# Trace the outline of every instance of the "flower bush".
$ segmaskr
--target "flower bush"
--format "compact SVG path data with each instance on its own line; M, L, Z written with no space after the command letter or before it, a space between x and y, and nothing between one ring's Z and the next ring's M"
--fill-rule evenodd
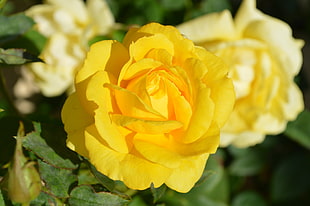
M254 0L235 1L225 0L141 0L137 1L85 0L42 0L12 1L0 0L0 205L66 205L171 206L230 205L234 206L299 205L310 205L310 177L310 162L309 61L304 61L302 67L301 48L309 38L308 20L310 9L310 1L281 1L259 0L256 5ZM302 50L305 56L309 54L307 42ZM303 108L302 95L298 88L303 92L305 109L297 116ZM276 18L264 14L260 11L265 11Z
M74 75L82 63L88 48L88 41L98 35L105 35L111 32L115 23L114 18L106 2L102 0L89 0L85 3L81 0L47 0L45 4L36 5L27 10L26 14L34 19L38 31L44 35L48 40L39 57L45 62L37 62L28 64L25 69L32 72L35 78L35 81L43 94L48 97L58 96L69 89L72 89Z
M245 147L254 145L263 141L266 135L271 134L279 134L285 130L287 122L295 119L299 113L303 110L303 97L301 92L294 82L294 78L298 73L301 67L302 61L301 49L304 41L293 38L291 28L284 22L264 14L255 8L255 0L244 0L237 13L235 19L232 18L231 14L228 10L218 13L212 13L184 23L178 26L178 29L186 36L223 59L229 65L230 69L229 75L232 77L236 92L236 104L234 110L227 123L222 130L221 139L221 145L225 146L233 144L239 147Z
M225 122L232 109L234 102L234 92L231 80L227 76L227 69L220 59L203 49L195 46L191 41L183 37L174 27L152 23L139 28L131 28L125 37L123 43L111 40L103 41L92 45L83 66L76 76L76 92L70 95L63 108L62 117L68 137L67 145L73 150L88 158L100 172L115 180L121 180L130 188L142 190L151 186L158 187L164 183L171 188L180 192L188 192L200 178L209 155L215 152L219 143L219 130Z

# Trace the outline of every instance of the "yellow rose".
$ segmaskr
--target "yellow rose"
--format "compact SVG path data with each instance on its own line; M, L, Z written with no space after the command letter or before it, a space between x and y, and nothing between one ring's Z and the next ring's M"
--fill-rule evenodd
M285 23L275 18L265 15L256 9L255 0L244 0L234 20L229 11L209 14L181 24L177 28L187 37L223 59L230 67L230 74L234 83L236 94L236 102L234 110L229 120L222 130L221 137L221 146L226 146L230 144L240 147L250 146L262 142L267 134L277 134L282 132L285 128L288 121L295 119L299 112L303 111L303 99L302 94L294 82L294 76L299 72L302 62L302 57L301 48L303 44L303 40L297 40L293 38L291 28Z
M34 19L37 24L36 29L49 39L40 56L46 63L32 63L27 65L26 69L31 71L34 75L37 84L44 95L50 97L60 95L72 86L75 72L81 65L86 53L88 49L88 41L96 35L104 35L111 31L115 23L114 18L107 4L104 0L87 0L86 6L82 0L47 0L45 4L36 5L27 10L26 14Z
M89 159L99 171L113 179L123 181L129 188L142 190L148 188L152 182L156 188L165 183L171 188L180 192L188 192L200 177L202 173L209 154L215 152L219 143L219 129L223 126L233 107L234 101L234 91L232 82L227 76L227 69L220 59L202 48L194 46L192 42L181 35L176 28L155 23L151 23L139 28L131 28L125 37L123 43L110 40L98 42L91 46L84 65L76 76L75 82L76 91L67 98L62 111L62 119L68 136L67 143L68 147Z

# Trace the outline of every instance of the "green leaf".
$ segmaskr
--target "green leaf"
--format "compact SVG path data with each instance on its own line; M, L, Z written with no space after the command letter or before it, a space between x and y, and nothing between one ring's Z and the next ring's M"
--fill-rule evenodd
M191 11L187 16L186 14L185 20L193 19L193 18L204 15L205 14L214 12L218 12L222 11L226 9L231 9L231 5L230 1L226 0L202 0L201 3L199 3L198 7L192 10Z
M267 206L267 204L263 198L257 193L253 191L246 191L239 194L234 198L232 202L232 206Z
M114 191L115 187L115 182L109 178L98 171L97 170L90 162L86 161L86 162L90 169L93 174L96 178L104 187L110 191Z
M310 181L309 177L310 171L310 157L309 153L299 152L301 153L296 153L283 160L276 168L273 174L271 181L271 190L270 192L272 200L276 202L286 202L286 201L299 199L307 196L310 190Z
M140 196L134 196L132 200L128 205L129 206L148 206L142 199Z
M171 0L160 0L161 7L162 5L165 9L170 10L178 10L184 8L186 4L186 0L177 0L179 1Z
M55 198L48 194L43 192L41 192L37 198L35 200L31 201L30 205L38 205L42 206L57 205L56 200Z
M310 111L306 110L305 110L301 113L300 113L296 120L288 123L286 130L284 133L293 140L297 142L303 146L308 149L310 149Z
M153 197L153 203L156 203L165 193L167 189L166 185L163 185L158 188L154 188L153 183L151 186L151 190Z
M29 17L28 17L22 13L20 13L8 17L0 15L0 45L8 41L10 41L14 39L18 36L23 34L27 31L34 25L34 21Z
M17 48L4 49L0 48L0 63L8 64L13 65L23 64L28 62L43 61L29 53L24 49L15 49Z
M199 181L197 182L195 187L199 188L201 186L201 184L205 191L212 191L217 185L221 180L224 171L221 165L219 164L218 159L216 159L215 155L211 155L208 160L203 174Z
M79 186L73 189L71 192L69 200L69 205L74 206L81 206L79 205L88 206L118 206L127 205L128 201L117 195L111 193L103 192L96 193L90 186L83 185L85 186Z
M112 32L112 39L116 40L120 42L122 42L127 32L126 30L116 30Z
M91 172L89 168L86 164L82 163L79 168L78 173L78 179L79 185L83 185L87 184L89 185L94 184L98 184L98 180L94 177L93 173Z
M41 158L46 162L54 166L59 168L70 169L75 169L79 166L72 161L72 157L69 155L72 155L72 151L65 147L65 142L59 140L61 134L57 133L57 129L59 130L59 128L53 128L46 129L44 135L46 139L41 138L41 127L40 123L34 123L35 131L31 133L27 134L27 138L23 142L23 146L27 149L33 151L37 156ZM50 142L47 145L47 140L51 138L47 138L50 134L53 138L53 141L57 142ZM53 149L51 146L49 145L53 145ZM55 147L58 146L58 150L57 147Z
M47 38L37 31L35 29L31 28L25 33L12 41L6 43L1 47L6 48L23 48L27 50L30 53L34 55L39 55L43 49L47 41Z
M46 192L50 193L55 196L60 198L64 198L69 197L69 193L70 187L71 187L77 182L77 178L78 177L73 174L72 175L72 170L62 169L56 168L40 160L38 161L39 165L39 170L42 178L45 184L45 187L49 190Z
M224 171L224 173L222 177L216 186L211 190L207 192L207 196L211 199L215 201L221 202L224 203L228 203L228 202L230 195L230 184L228 176L226 171Z
M229 167L229 171L232 175L243 176L249 176L254 175L260 172L264 165L265 164L264 155L258 148L237 149L235 147L234 151L236 154L237 150L242 150L238 153L244 154L242 155L238 155L234 160Z
M203 1L202 2L201 7L204 13L218 12L222 11L226 9L230 9L231 7L230 3L226 0L205 0Z

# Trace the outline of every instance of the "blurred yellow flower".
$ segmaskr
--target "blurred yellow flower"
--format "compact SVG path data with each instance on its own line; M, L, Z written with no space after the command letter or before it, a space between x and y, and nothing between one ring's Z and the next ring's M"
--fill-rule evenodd
M235 19L232 18L231 14L228 10L218 13L212 13L184 23L178 26L178 29L186 36L197 44L202 46L222 58L230 67L230 74L234 83L236 94L236 104L234 110L227 123L222 130L221 137L221 146L226 146L230 144L240 147L247 147L262 142L267 134L277 134L283 132L286 126L287 121L294 120L298 114L303 110L303 98L301 92L294 82L294 76L299 72L302 62L302 56L301 49L304 41L293 38L291 29L287 24L280 20L266 15L256 9L255 0L244 0L237 13Z
M71 87L73 83L74 75L82 62L88 49L88 41L96 35L104 35L110 32L115 24L113 16L105 0L89 0L85 3L81 0L46 0L45 4L36 5L27 10L26 14L34 19L37 24L37 30L49 39L40 56L46 63L32 63L27 65L26 69L31 71L34 75L37 84L44 95L50 97L60 95Z
M176 191L183 192L189 191L200 177L202 173L209 154L215 152L219 143L219 131L227 119L233 107L235 95L232 82L227 76L228 69L219 58L208 52L204 48L194 46L193 42L183 37L176 28L155 23L151 23L139 28L131 28L125 36L123 43L110 40L98 42L92 45L88 54L84 65L76 76L75 83L76 91L67 98L62 111L62 117L68 137L67 142L68 147L89 159L99 171L113 179L123 181L129 188L142 190L148 188L153 183L155 187L165 184Z

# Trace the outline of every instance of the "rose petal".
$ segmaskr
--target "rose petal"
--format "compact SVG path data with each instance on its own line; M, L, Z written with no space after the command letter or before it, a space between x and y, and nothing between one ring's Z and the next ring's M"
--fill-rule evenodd
M278 60L279 65L285 72L291 76L295 76L300 70L302 62L302 58L301 47L300 43L295 40L292 36L292 31L290 27L285 23L276 19L270 17L266 20L256 21L251 23L245 28L244 35L246 37L248 37L261 40L261 41L266 42L271 49L270 50L271 54Z
M141 190L148 188L153 184L154 187L160 187L171 173L171 169L162 166L151 162L141 158L134 155L128 154L120 163L120 172L122 176L122 180L129 188Z
M203 155L191 157L192 158L183 159L179 168L173 170L172 174L171 174L165 182L167 186L179 192L187 193L195 184L198 181L202 174L207 160L209 156L208 154L203 154Z
M189 143L193 142L202 137L202 136L209 128L211 124L212 118L213 120L214 110L215 106L214 103L210 97L211 90L203 85L201 85L201 87L198 92L197 95L194 105L193 112L188 128L184 137L182 140L185 143Z
M265 138L265 134L259 133L260 132L246 131L242 131L244 132L236 133L228 133L222 132L221 135L221 142L220 140L221 147L225 147L231 144L232 144L237 147L242 148L247 147L250 145L254 145L263 142L263 141Z
M283 111L286 118L290 121L294 120L297 116L304 108L303 96L302 93L296 84L293 83L288 86L287 93L287 99L284 100L283 107Z
M230 12L227 10L219 13L213 13L201 16L192 20L190 20L179 25L177 27L180 31L186 37L199 44L200 43L211 40L211 41L219 39L232 39L236 38L236 33L235 31L233 19Z
M129 116L137 118L142 118L148 120L164 120L165 118L160 114L142 101L136 94L132 92L112 84L105 84L105 87L109 88L114 92L116 100L116 102L119 108L123 115Z
M235 24L238 34L242 36L242 34L244 30L248 25L250 23L259 20L263 19L265 16L262 12L257 9L256 8L256 1L254 0L243 0L241 4L235 17Z
M88 18L87 16L87 12L84 5L82 1L78 0L65 0L67 1L59 0L47 0L47 3L59 7L57 8L62 8L70 13L74 18L78 20L79 23L83 23L87 22Z
M223 127L227 120L229 119L230 115L234 108L234 102L225 100L228 98L234 99L235 97L234 86L233 88L232 80L226 79L227 78L223 79L213 83L210 96L212 100L213 100L215 105L214 112L214 116L213 121L217 123L219 127Z
M123 133L125 131L120 131L119 126L114 123L111 119L110 114L114 112L117 106L112 99L110 91L108 88L104 87L104 84L109 82L109 78L107 72L103 71L99 71L85 81L84 81L77 85L77 90L82 94L86 94L86 98L81 95L80 99L85 109L94 115L95 124L98 132L111 148L121 152L128 152L128 146L126 140ZM80 92L84 88L85 92Z
M173 56L174 54L174 46L167 38L167 37L162 34L154 34L153 36L149 36L140 38L130 45L129 49L130 53L130 56L136 61L138 61L144 58L151 50L152 49L161 49L166 50L169 54Z
M220 138L220 131L217 125L213 124L212 124L209 129L209 130L205 132L206 133L201 136L201 138L194 142L188 144L180 143L177 138L175 138L175 142L172 142L175 149L180 154L184 156L193 156L200 155L206 153L210 154L215 153L219 144Z
M126 35L123 42L127 46L138 39L145 36L151 36L160 34L165 36L173 46L173 52L170 52L170 46L169 49L168 49L164 47L160 47L157 45L153 48L162 48L167 50L174 57L173 62L176 65L181 65L185 59L192 57L193 53L192 53L194 46L193 42L183 37L180 33L175 27L169 26L163 26L157 23L151 23L146 25L145 25L138 29L136 28L132 28Z
M85 128L93 123L93 117L91 117L88 113L84 112L84 110L82 106L79 101L78 97L76 93L73 93L73 94L69 96L64 105L62 111L61 115L63 123L64 123L65 130L68 134L67 144L72 150L77 151L81 154L87 157L88 157L88 152L85 147L85 143L84 132Z
M140 119L122 115L120 115L114 114L116 115L112 115L112 120L118 125L123 126L121 127L126 127L131 130L135 132L142 133L155 134L159 134L171 132L171 131L179 128L183 126L184 125L180 122L171 120L165 121L156 121Z
M89 156L90 160L92 163L97 169L99 171L105 175L109 176L111 179L116 180L120 180L122 179L122 175L120 173L120 162L125 158L126 154L127 153L121 153L113 150L107 147L98 133L94 125L88 127L85 132L85 145L87 149L89 152Z
M90 49L92 52L88 53L87 58L85 61L84 65L77 74L76 78L76 82L78 83L86 79L98 71L106 71L113 76L115 80L118 79L119 74L121 69L125 63L129 60L128 52L124 46L120 43L116 41L112 40L108 40L106 41L101 41L96 43L92 45Z
M127 68L122 69L120 76L119 81L126 80L130 80L148 72L149 71L158 67L162 65L162 63L149 58L144 58L146 59L142 59L132 64Z
M182 159L182 156L180 155L175 151L171 150L171 148L164 147L166 146L164 145L158 145L136 138L134 140L134 145L138 152L150 161L164 166L168 168L176 168L180 166L180 163ZM157 138L157 134L152 137L152 135L148 135L148 137L153 138ZM142 135L144 134L140 134L138 135Z
M108 5L105 0L87 0L86 3L89 15L92 17L92 23L93 25L99 27L96 29L98 29L97 33L102 34L100 35L106 34L110 31L112 27L115 23L114 17Z

